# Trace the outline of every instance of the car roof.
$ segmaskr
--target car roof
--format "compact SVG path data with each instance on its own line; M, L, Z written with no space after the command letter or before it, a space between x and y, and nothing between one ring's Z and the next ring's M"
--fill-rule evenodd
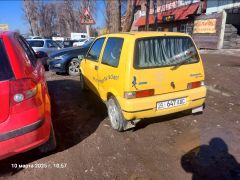
M0 38L2 38L4 36L12 36L17 32L9 31L1 31L0 29Z
M101 37L120 37L125 38L129 37L138 38L148 37L165 36L189 36L189 35L185 33L173 32L166 32L150 31L143 31L139 32L128 32L116 33L108 34L100 36Z
M71 47L60 49L51 53L49 56L52 57L56 56L60 54L65 54L70 53L76 51L85 50L89 47L83 46L79 47Z

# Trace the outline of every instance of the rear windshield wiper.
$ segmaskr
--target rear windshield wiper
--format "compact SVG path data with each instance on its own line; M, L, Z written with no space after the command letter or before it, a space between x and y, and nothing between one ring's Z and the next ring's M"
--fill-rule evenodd
M192 57L190 57L180 62L175 65L173 65L175 66L171 68L171 70L175 70L182 65L188 62Z

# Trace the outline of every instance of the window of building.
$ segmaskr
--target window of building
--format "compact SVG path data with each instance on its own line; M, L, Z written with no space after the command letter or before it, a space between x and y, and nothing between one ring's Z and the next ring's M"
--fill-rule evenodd
M186 31L186 24L181 24L180 27L180 32L185 33Z

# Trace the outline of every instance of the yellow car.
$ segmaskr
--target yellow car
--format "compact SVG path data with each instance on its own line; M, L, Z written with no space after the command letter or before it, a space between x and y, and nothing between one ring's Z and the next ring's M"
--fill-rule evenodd
M206 88L204 85L204 71L202 61L198 51L190 36L182 33L160 32L133 32L129 33L110 34L99 37L95 40L85 57L81 62L80 69L80 81L82 90L87 87L97 94L107 106L109 118L112 126L115 130L122 131L135 125L140 119L154 117L192 109L192 113L202 112L204 103L206 96Z

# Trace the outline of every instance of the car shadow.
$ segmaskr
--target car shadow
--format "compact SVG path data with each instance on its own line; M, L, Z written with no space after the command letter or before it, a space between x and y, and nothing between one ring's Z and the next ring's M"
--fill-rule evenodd
M37 149L36 149L20 154L14 156L1 161L0 162L0 178L6 176L10 176L20 171L23 168L13 168L12 166L15 164L21 165L25 165L42 158L47 156L53 154L63 151L79 143L96 131L99 125L107 116L107 111L105 105L96 96L89 92L81 92L80 87L79 81L75 80L66 79L64 80L53 80L47 82L50 96L51 97L52 119L53 124L56 138L57 142L57 146L56 150L50 153L46 154L40 154Z
M136 126L131 130L133 131L137 131L141 129L143 129L148 126L148 125L162 122L175 120L179 118L181 118L185 116L189 116L191 113L191 111L189 110L184 111L180 112L167 115L155 117L153 118L142 119L141 121L136 124Z
M220 138L215 138L211 139L208 145L202 145L191 150L189 152L182 156L181 160L181 164L184 170L188 173L192 173L192 179L195 180L203 180L201 179L208 180L239 180L240 178L240 165L235 158L235 157L228 152L228 147L226 143Z

